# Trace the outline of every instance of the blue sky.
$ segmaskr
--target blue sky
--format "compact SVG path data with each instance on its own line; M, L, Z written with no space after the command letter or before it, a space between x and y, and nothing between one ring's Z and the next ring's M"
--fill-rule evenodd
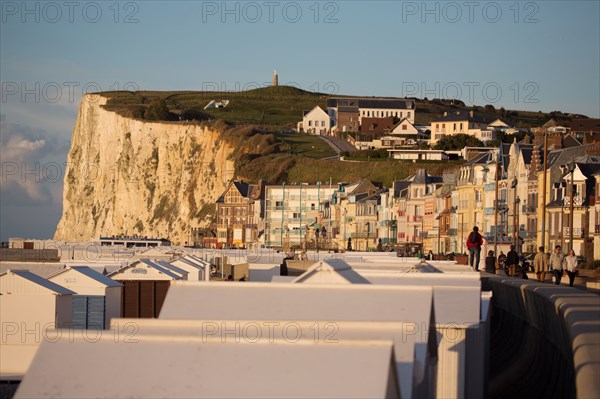
M460 97L465 103L537 111L559 110L600 117L600 6L598 1L481 2L363 1L287 1L225 2L218 1L74 2L41 2L1 1L0 76L2 83L2 170L0 212L0 238L4 241L10 236L51 237L61 212L62 180L50 175L50 164L64 164L81 92L128 87L151 90L200 90L217 86L229 90L266 85L276 67L282 84L293 84L304 89L345 94L432 97ZM11 169L14 162L20 168L23 163L33 172L22 177Z

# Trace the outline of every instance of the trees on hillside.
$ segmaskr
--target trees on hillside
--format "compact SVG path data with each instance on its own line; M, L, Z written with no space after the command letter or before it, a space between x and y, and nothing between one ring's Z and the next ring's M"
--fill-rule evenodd
M144 119L149 120L171 120L171 115L166 104L166 100L159 98L152 100L152 101L147 108L144 113Z
M434 149L439 150L458 150L463 148L467 146L474 147L481 147L484 145L482 141L473 136L465 134L458 134L454 135L446 135L436 143Z

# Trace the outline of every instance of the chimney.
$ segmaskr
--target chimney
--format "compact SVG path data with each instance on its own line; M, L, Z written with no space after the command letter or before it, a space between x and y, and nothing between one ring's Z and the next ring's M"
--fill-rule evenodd
M469 113L470 117L472 118L474 116L474 112L472 109Z

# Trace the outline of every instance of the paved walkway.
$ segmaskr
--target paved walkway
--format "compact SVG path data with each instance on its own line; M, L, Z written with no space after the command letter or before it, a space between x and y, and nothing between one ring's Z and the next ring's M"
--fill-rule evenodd
M336 137L330 136L317 136L324 141L328 143L338 154L343 151L352 152L358 150L348 142L342 139Z

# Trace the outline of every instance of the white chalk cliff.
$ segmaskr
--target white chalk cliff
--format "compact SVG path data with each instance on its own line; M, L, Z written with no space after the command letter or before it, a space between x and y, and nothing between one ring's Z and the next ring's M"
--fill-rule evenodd
M73 132L64 181L63 213L55 234L57 240L85 240L117 234L138 235L170 238L175 244L184 244L189 241L191 228L206 226L212 213L211 207L225 188L227 181L233 177L234 162L228 158L232 151L231 146L221 139L218 131L210 127L183 123L154 123L127 118L106 110L102 107L108 100L101 95L89 94L84 96Z

